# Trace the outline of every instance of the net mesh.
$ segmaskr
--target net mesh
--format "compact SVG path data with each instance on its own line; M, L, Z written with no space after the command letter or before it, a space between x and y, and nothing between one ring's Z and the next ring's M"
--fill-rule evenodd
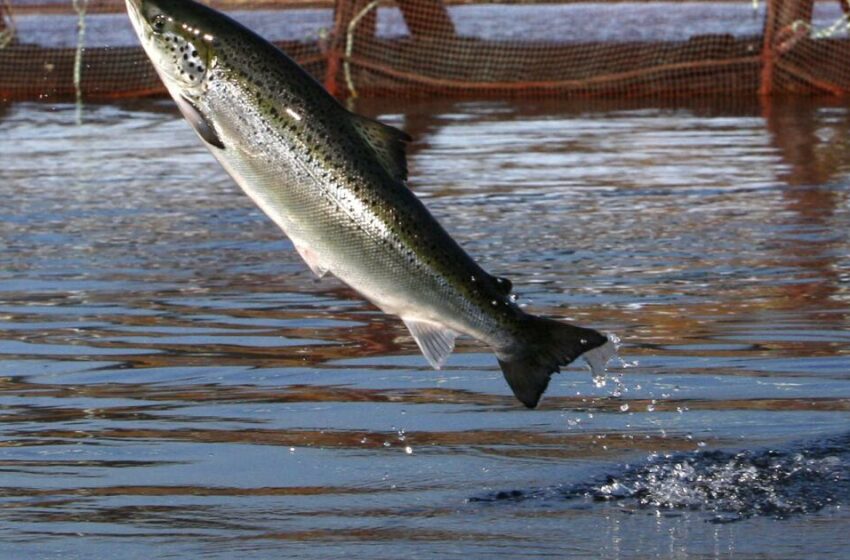
M549 96L670 97L689 95L819 94L842 95L850 89L850 43L847 0L785 0L581 2L463 2L432 0L234 0L208 2L279 45L337 96ZM164 89L136 40L120 0L0 0L0 99L115 98L164 94Z

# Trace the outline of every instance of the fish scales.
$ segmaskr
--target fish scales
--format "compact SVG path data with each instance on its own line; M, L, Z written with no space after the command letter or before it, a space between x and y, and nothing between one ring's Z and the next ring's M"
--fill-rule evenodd
M597 331L527 314L510 297L511 282L488 274L454 240L406 185L406 164L403 145L409 138L402 132L348 111L305 71L281 51L232 19L192 0L127 0L128 12L141 43L180 110L216 158L254 202L287 234L306 263L319 277L328 271L386 312L401 317L430 363L438 368L453 349L455 336L466 334L491 347L515 396L530 408L536 406L553 373L582 354L604 356L608 340Z
M386 170L369 157L370 148L339 114L341 107L315 95L318 85L297 66L281 63L264 82L251 81L245 71L229 76L224 69L213 69L206 101L211 112L240 116L222 127L235 137L256 136L251 148L260 152L250 159L232 157L225 151L220 157L248 183L253 196L263 197L263 205L285 217L284 230L291 236L304 240L318 253L340 252L364 256L357 263L337 262L327 268L354 288L371 283L400 302L411 288L433 294L433 318L458 315L475 318L474 327L497 333L493 322L511 325L509 319L518 307L487 281L488 276L451 238L407 187L391 179ZM298 84L299 96L271 85L277 82ZM370 297L378 306L392 313L400 304ZM296 114L312 114L311 119L297 119L274 108L284 106ZM250 100L240 111L226 111L242 96ZM492 302L498 301L496 313L475 313L483 306L493 307ZM233 45L218 56L238 56ZM264 72L274 67L256 62ZM287 174L290 180L280 181Z

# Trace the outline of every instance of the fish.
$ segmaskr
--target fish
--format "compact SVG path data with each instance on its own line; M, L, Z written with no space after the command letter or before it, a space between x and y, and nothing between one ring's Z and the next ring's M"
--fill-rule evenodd
M400 317L430 365L439 370L453 350L457 336L468 335L492 349L507 382L517 399L530 409L536 407L553 374L582 355L595 371L613 355L609 338L595 330L527 313L515 302L510 280L487 273L444 229L409 186L405 146L412 140L405 132L349 110L282 50L226 15L192 0L126 0L128 16L148 57L183 116L215 158L262 211L281 228L310 269L320 278L330 273L385 313Z

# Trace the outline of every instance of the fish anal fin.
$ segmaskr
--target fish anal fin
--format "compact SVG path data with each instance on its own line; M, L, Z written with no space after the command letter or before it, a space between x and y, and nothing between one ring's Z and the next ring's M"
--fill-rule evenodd
M359 134L370 146L381 164L392 177L403 182L407 180L406 143L412 139L408 134L398 129L375 120L352 113L352 121Z
M177 105L181 113L202 139L209 144L220 149L226 149L212 124L208 120L192 102L181 94L180 96L175 97Z
M458 333L439 324L431 322L408 318L402 318L405 324L425 357L434 369L440 369L447 358L453 350Z
M318 254L314 252L311 248L303 244L292 242L296 250L310 269L318 278L322 278L327 273L329 269L321 264L318 257Z

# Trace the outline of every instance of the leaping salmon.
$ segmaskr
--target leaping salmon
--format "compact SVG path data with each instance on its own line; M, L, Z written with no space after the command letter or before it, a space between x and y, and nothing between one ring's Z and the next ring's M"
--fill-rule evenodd
M535 408L552 374L582 355L591 363L608 361L607 338L594 330L525 313L511 298L511 281L488 274L455 242L408 187L405 145L411 138L402 131L349 111L282 51L224 14L191 0L126 0L129 16L147 54L181 112L210 151L245 192L290 238L299 254L316 275L333 274L387 314L400 316L431 366L439 369L453 349L456 337L465 333L493 349L506 379L517 398L528 407Z

